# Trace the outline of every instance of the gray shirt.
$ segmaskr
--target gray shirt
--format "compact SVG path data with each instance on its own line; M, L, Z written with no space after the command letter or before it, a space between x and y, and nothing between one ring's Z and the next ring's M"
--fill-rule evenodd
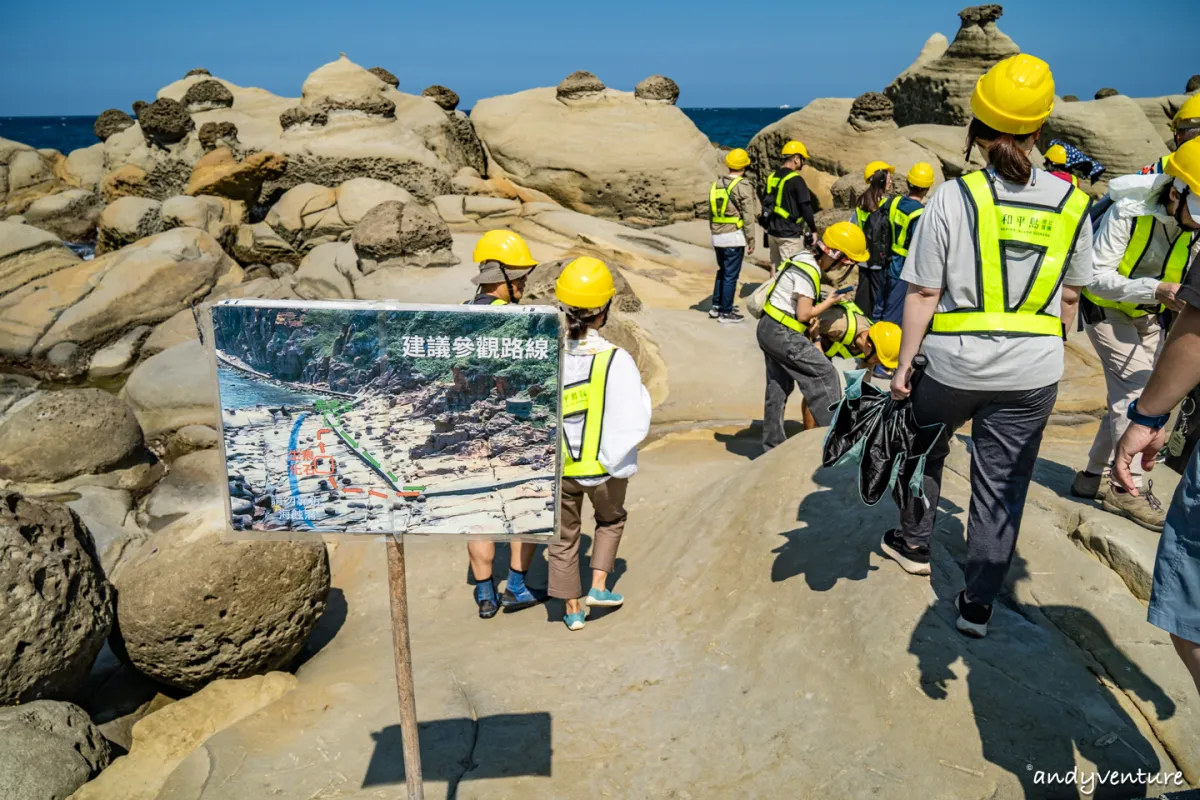
M1063 339L1051 336L1005 337L1007 336L971 335L927 335L922 348L929 361L927 373L940 383L962 389L999 391L1036 389L1059 382L1063 374ZM937 311L942 312L964 307L979 308L974 242L975 218L960 181L948 181L933 193L916 233L902 272L902 279L918 286L943 290ZM1027 186L1005 182L989 168L1000 202L1009 201L1056 207L1073 186L1037 168ZM1006 267L1009 297L1022 297L1038 262L1038 254L1018 243L1002 244ZM1091 223L1085 218L1074 249L1066 264L1065 286L1082 287L1091 283L1093 268ZM1046 311L1061 316L1061 287L1051 299Z

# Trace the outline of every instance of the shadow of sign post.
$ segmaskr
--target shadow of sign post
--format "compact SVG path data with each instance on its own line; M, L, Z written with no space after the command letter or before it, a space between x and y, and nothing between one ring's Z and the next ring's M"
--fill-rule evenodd
M501 714L477 719L459 718L422 722L417 728L424 777L430 780L447 782L447 797L455 798L460 781L524 776L551 776L552 749L550 713L539 712L524 714ZM404 766L408 759L399 757L407 748L402 725L393 725L371 734L375 745L362 788L405 782L409 776ZM480 752L487 753L486 758L478 758Z

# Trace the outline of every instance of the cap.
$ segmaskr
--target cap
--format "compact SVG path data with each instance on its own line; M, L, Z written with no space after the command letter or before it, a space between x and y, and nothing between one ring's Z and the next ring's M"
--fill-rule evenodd
M499 284L527 277L534 267L522 267L506 266L497 261L487 261L479 265L480 272L470 280L474 285Z

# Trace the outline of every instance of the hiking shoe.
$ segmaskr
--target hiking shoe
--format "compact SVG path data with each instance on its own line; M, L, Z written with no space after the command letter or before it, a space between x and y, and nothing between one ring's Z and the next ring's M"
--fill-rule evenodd
M992 606L975 603L970 603L965 600L965 592L961 592L956 596L955 604L959 614L956 626L961 633L974 638L982 638L986 636L992 612Z
M592 588L584 600L585 605L592 607L620 607L623 603L623 596L619 594L605 590L601 590Z
M708 317L711 319L717 319L719 316L719 311L717 307L713 305L708 312Z
M532 590L527 587L515 594L506 588L501 597L501 604L505 613L511 613L534 606L546 600L546 594L540 591Z
M586 623L585 618L585 612L580 612L573 614L565 614L563 620L568 629L572 631L577 631L583 629Z
M1072 495L1091 500L1099 500L1104 496L1109 484L1109 476L1105 474L1090 475L1083 471L1076 473L1070 489Z
M1140 490L1139 495L1135 496L1118 488L1110 482L1102 498L1102 507L1108 512L1126 517L1145 528L1157 532L1162 532L1165 522L1166 510L1152 491L1153 482L1149 481L1146 488Z
M475 599L477 603L479 617L483 619L489 619L495 616L499 610L496 600L494 583L490 580L481 583L477 583L474 592Z
M929 548L914 548L908 545L899 534L898 529L889 529L884 535L881 542L881 548L883 553L898 563L903 569L911 574L927 576L931 574L931 568L930 564L931 554Z
M720 324L738 324L744 322L744 317L738 314L728 313L728 314L720 314L718 320Z

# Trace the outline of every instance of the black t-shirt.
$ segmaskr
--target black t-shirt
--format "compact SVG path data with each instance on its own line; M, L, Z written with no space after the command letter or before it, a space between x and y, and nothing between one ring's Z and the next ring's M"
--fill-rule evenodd
M1180 290L1177 294L1178 299L1190 305L1196 310L1200 310L1200 255L1193 258L1188 268Z
M763 211L769 213L768 232L773 236L785 238L800 238L808 229L806 221L811 224L812 211L810 191L801 174L785 182L781 206L790 214L786 220L773 212L776 200L775 192L763 199ZM781 167L774 172L775 177L781 180L792 171Z

